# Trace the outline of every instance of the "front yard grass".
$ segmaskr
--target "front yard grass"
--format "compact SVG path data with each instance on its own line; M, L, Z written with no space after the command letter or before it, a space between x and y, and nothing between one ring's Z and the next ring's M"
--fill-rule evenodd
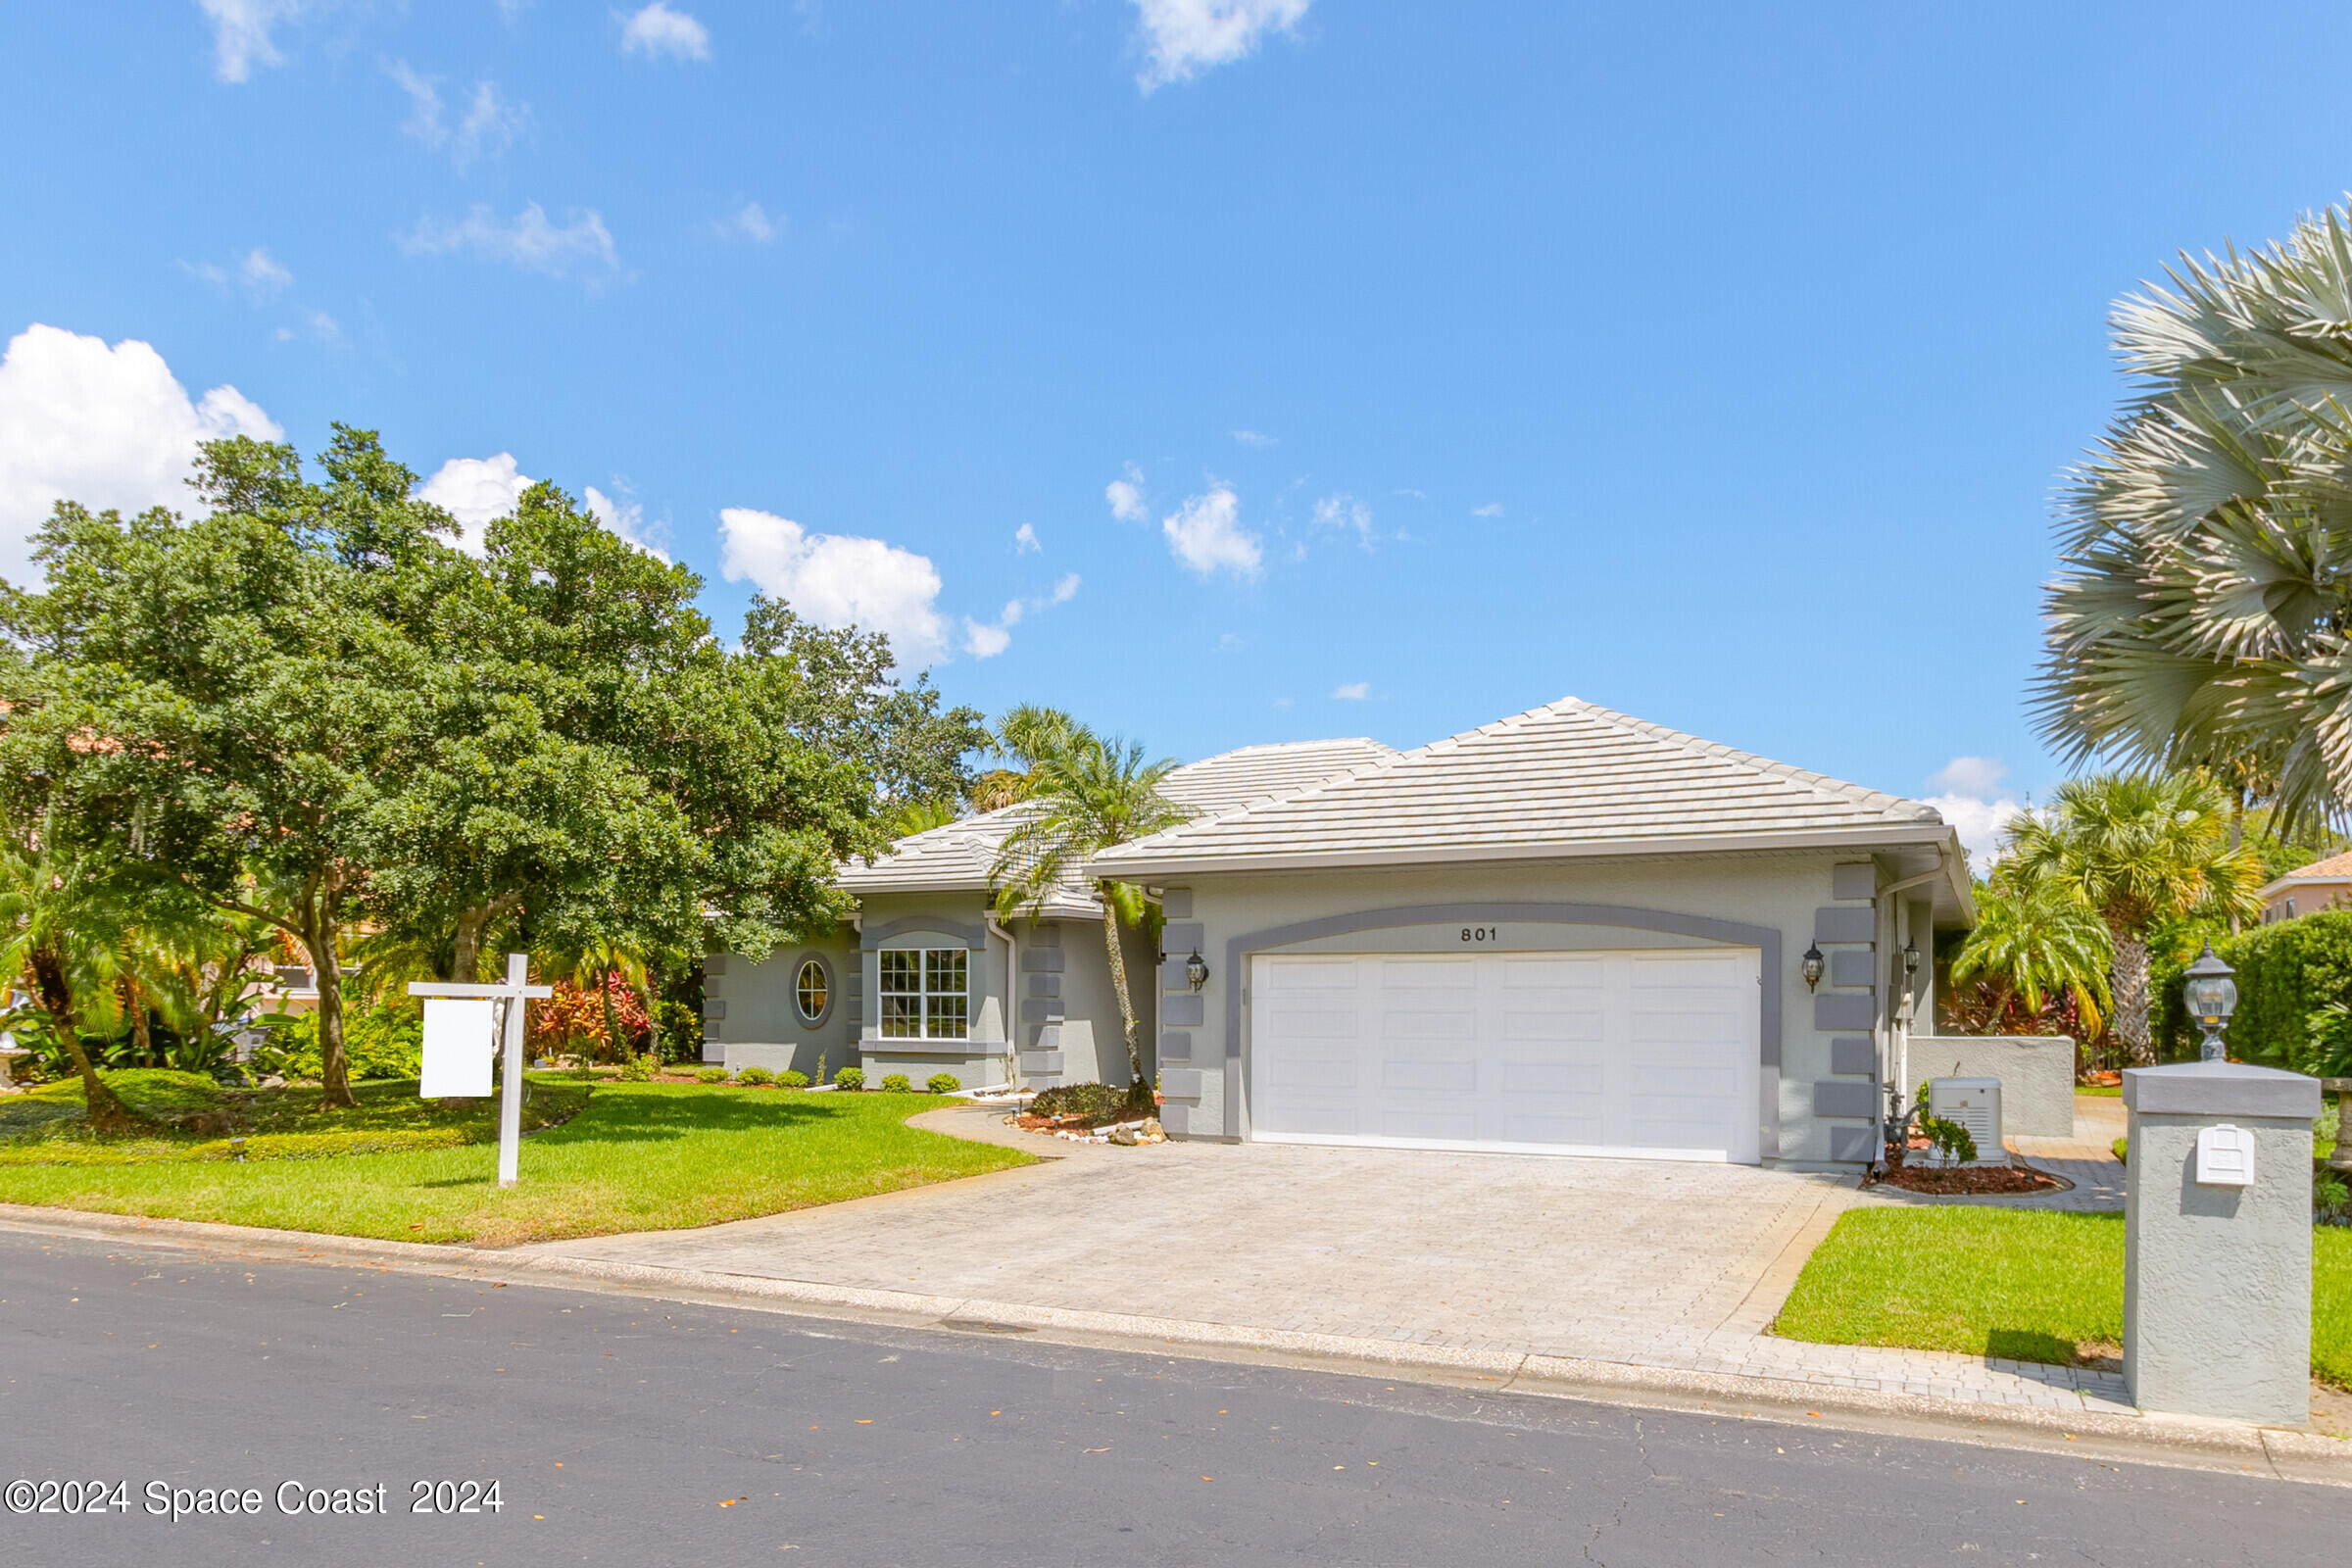
M907 1116L953 1102L929 1095L834 1094L646 1083L579 1083L535 1075L527 1107L540 1128L524 1138L517 1188L497 1188L495 1102L420 1102L413 1081L359 1085L359 1109L318 1113L316 1089L223 1096L181 1074L109 1075L135 1106L156 1115L228 1109L247 1138L247 1160L233 1161L225 1136L167 1130L127 1139L94 1139L83 1125L78 1084L54 1085L0 1101L0 1201L402 1240L502 1245L628 1231L683 1228L761 1215L1030 1163L1033 1155L906 1127Z
M1909 1348L2065 1365L2113 1351L2123 1338L2124 1223L2122 1214L2053 1212L1953 1204L1853 1210L1842 1216L1811 1257L1773 1328L1780 1336L1812 1342ZM2352 1229L2315 1228L2313 1372L2328 1383L2352 1389Z

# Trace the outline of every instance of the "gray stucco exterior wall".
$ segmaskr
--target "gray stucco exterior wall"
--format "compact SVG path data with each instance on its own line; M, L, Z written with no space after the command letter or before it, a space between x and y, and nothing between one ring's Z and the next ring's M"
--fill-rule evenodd
M1182 879L1188 918L1200 924L1212 972L1203 991L1164 994L1162 1029L1185 1037L1188 1067L1161 1073L1172 1136L1245 1138L1250 1134L1248 965L1252 953L1266 951L1411 951L1389 944L1441 941L1450 921L1477 919L1526 927L1514 940L1520 947L1658 947L1683 943L1738 945L1759 949L1759 1142L1763 1160L1799 1167L1849 1163L1875 1156L1877 1078L1850 1049L1834 1054L1833 1040L1883 1038L1878 986L1818 995L1847 997L1822 1019L1795 969L1797 956L1822 931L1879 959L1872 975L1885 974L1878 907L1867 895L1851 905L1823 901L1859 885L1854 855L1821 852L1736 857L1683 857L1274 874L1191 874Z
M742 955L715 953L705 956L705 1060L724 1064L731 1072L758 1065L771 1071L798 1070L814 1078L820 1054L828 1071L854 1063L861 1010L858 994L858 966L855 934L844 929L810 942L784 945L759 961ZM813 1021L801 1011L797 991L803 965L817 962L826 979L827 1004Z
M2001 1107L2004 1137L2073 1137L2075 1109L2075 1042L2063 1037L1942 1037L1914 1035L1910 1047L1911 1075L1922 1081L1939 1077L1995 1077L2002 1083Z

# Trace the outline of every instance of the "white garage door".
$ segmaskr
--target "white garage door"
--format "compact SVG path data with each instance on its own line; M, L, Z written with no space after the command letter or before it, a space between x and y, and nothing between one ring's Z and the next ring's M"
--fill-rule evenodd
M1271 1141L1724 1160L1754 1163L1759 1153L1759 956L1754 949L1424 955L1266 956L1252 961L1250 1119L1255 1138Z

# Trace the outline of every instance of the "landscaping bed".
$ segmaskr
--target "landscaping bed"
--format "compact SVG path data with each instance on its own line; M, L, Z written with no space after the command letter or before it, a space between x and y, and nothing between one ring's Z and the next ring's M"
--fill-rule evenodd
M2051 1174L2021 1165L1920 1166L1907 1163L1887 1168L1877 1184L1927 1194L1957 1196L2023 1195L2063 1189L2069 1184Z
M77 1082L0 1099L0 1201L403 1240L505 1245L568 1237L699 1226L860 1197L1031 1162L1028 1153L906 1127L906 1118L952 1102L928 1095L782 1094L729 1087L611 1082L533 1074L528 1106L537 1126L522 1145L520 1185L497 1188L496 1101L419 1102L414 1081L358 1085L359 1108L318 1111L316 1087L230 1094L189 1074L109 1074L130 1104L149 1115L214 1115L229 1105L249 1130L242 1162L220 1136L167 1125L124 1138L98 1138L84 1125Z
M2120 1212L2087 1213L1964 1205L1860 1208L1844 1214L1809 1259L1771 1332L1815 1343L1899 1347L2055 1364L2103 1365L2123 1339L2124 1222ZM2340 1388L2352 1388L2352 1231L2328 1226L2314 1230L2313 1376Z

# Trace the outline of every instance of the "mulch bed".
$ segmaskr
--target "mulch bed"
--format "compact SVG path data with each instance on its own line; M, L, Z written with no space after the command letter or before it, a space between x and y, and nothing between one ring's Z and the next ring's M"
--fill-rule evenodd
M1888 1168L1880 1183L1921 1193L1949 1196L2013 1195L2058 1190L2065 1185L2060 1179L2030 1167L2011 1165L1925 1167L1904 1164Z

